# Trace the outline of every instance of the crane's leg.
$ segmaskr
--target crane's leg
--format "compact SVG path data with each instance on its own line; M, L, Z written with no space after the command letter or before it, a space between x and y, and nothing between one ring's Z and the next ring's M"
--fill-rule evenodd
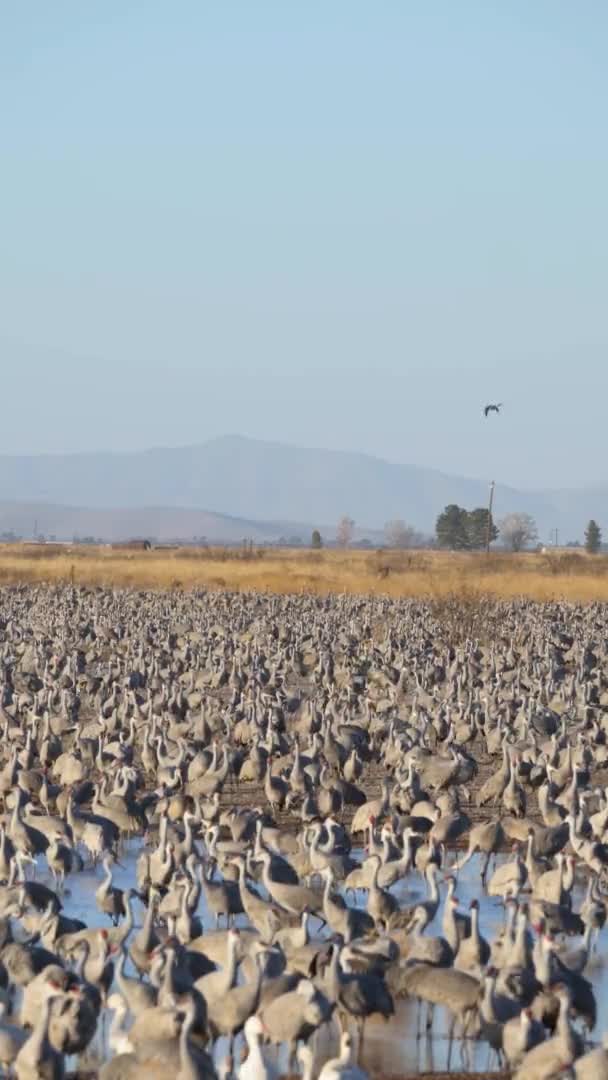
M469 1072L470 1068L470 1048L468 1038L468 1026L470 1018L470 1014L466 1013L461 1023L461 1058L464 1070Z
M431 1030L433 1025L434 1017L434 1005L431 1001L427 1005L426 1028L427 1035Z
M363 1051L364 1040L365 1024L365 1017L358 1018L359 1038L359 1052L362 1053Z
M290 1043L289 1064L289 1072L293 1075L297 1068L297 1040L295 1040Z
M448 1049L447 1066L447 1072L451 1071L451 1064L452 1050L454 1037L454 1033L456 1021L456 1017L453 1015L450 1020L449 1033Z

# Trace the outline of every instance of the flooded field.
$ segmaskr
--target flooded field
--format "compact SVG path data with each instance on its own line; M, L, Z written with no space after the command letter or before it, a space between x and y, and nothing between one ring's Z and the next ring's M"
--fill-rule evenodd
M373 599L146 593L31 587L4 591L0 631L2 750L0 848L0 984L5 1010L0 1022L0 1064L22 1079L69 1070L103 1078L157 1076L269 1078L298 1071L308 1080L331 1080L356 1066L373 1077L502 1071L550 1077L584 1058L608 1029L605 979L607 827L608 617L604 609L523 603L485 605L473 618L411 602Z
M372 1016L366 1022L359 1061L372 1075L393 1077L464 1070L476 1073L500 1072L500 1066L488 1043L478 1038L468 1040L465 1050L457 1040L450 1054L449 1031L450 1018L447 1009L438 1013L431 1033L417 1033L417 1001L408 998L397 1001L394 1015L387 1020ZM481 925L484 934L490 941L499 934L504 924L504 905L498 900L483 895L479 887L480 860L476 855L458 878L458 896L465 910L472 899L481 898ZM64 911L91 926L107 927L96 906L95 895L103 876L101 869L92 866L72 879L64 903ZM603 930L598 939L596 949L586 969L597 998L597 1031L608 1031L608 973L606 966L608 930ZM126 889L134 885L137 858L141 849L141 842L130 842L114 869L113 878L118 887ZM338 1053L341 1028L334 1020L319 1031L315 1039L317 1058L322 1061ZM419 874L411 874L392 890L399 901L409 905L425 895L424 884ZM107 1058L110 1054L108 1040L109 1020L84 1064L95 1068L98 1057ZM214 1048L213 1058L219 1067L230 1051L229 1039L219 1038ZM202 898L197 910L208 933L215 934L215 924ZM284 1049L275 1054L278 1066L288 1072L287 1054ZM42 860L36 879L53 885ZM439 914L429 925L429 933L441 933ZM136 903L136 929L140 926L144 907ZM249 921L243 916L235 916L235 926L247 927ZM236 1057L245 1049L242 1036L234 1049ZM317 923L320 938L328 938L328 930ZM576 888L576 901L582 901L584 890L582 885ZM361 893L357 899L359 907L365 904L365 898ZM135 973L133 965L126 965L130 975ZM78 1063L74 1059L70 1064L75 1069ZM363 851L356 851L357 857L363 857Z

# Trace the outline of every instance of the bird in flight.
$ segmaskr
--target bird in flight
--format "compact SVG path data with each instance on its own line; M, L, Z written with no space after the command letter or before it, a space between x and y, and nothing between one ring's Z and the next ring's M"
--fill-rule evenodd
M495 412L498 414L502 406L502 403L495 404L487 404L484 409L484 414L486 419L490 412Z

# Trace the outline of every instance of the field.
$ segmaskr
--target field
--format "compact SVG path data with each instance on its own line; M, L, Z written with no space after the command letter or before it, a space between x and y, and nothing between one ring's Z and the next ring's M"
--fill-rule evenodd
M517 1038L538 996L539 1038L551 1037L563 1002L576 1008L576 1055L608 1031L606 908L608 731L608 606L501 600L479 591L479 578L494 585L587 581L597 590L606 567L590 559L462 558L438 554L98 550L24 546L4 550L4 580L35 580L3 591L0 645L6 679L0 695L0 824L13 843L36 852L36 887L51 906L44 914L24 908L13 918L20 939L0 947L4 968L33 929L53 958L75 965L81 930L96 949L81 992L60 994L52 1037L78 1061L81 1076L113 1077L119 1055L145 1062L148 1079L178 1074L183 1058L202 1061L202 1050L224 1069L231 1039L236 1062L244 1050L242 1027L254 1012L263 1019L269 1054L280 1075L296 1075L289 1067L290 1030L283 1022L302 983L311 1011L310 1049L318 1069L336 1054L346 1025L369 1080L486 1076L496 1063L482 1010L500 967ZM105 973L109 952L124 948L129 981L119 972L102 1009L87 989ZM11 970L12 1021L27 1034L32 1006ZM161 1069L148 1024L162 1014L168 1026ZM193 1023L195 992L204 998L207 1019L189 1042L183 1023ZM514 1071L528 1049L508 1036L502 1048ZM360 593L415 589L427 598L422 602ZM509 939L508 898L519 904L517 935ZM288 982L276 984L260 954L271 956ZM116 1016L128 1026L128 1054L115 1038ZM176 955L184 990L176 1007L173 986ZM5 857L0 880L21 870ZM548 931L528 950L542 919ZM469 1025L452 1023L462 1014L463 992ZM144 985L145 1006L130 1007ZM160 989L150 977L158 962ZM82 580L110 587L77 587Z
M485 596L506 600L523 596L539 601L562 599L575 602L608 601L608 557L562 552L539 554L460 554L426 551L403 552L346 550L195 548L132 550L107 547L20 544L0 546L0 584L73 582L88 585L185 590L198 588L285 593L344 593L437 599L459 597L470 600Z

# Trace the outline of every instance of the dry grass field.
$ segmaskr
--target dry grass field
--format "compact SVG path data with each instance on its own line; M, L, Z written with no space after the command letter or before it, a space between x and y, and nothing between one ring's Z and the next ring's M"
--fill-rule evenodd
M206 549L132 550L107 547L17 544L0 546L0 584L72 581L79 584L142 588L175 589L204 588L288 593L307 592L320 594L341 592L436 599L451 597L473 599L484 596L508 599L523 596L538 600L564 599L576 602L608 601L608 556L588 556L580 552L512 555L504 554L457 554L428 551L417 552L260 549L246 550L220 548Z

